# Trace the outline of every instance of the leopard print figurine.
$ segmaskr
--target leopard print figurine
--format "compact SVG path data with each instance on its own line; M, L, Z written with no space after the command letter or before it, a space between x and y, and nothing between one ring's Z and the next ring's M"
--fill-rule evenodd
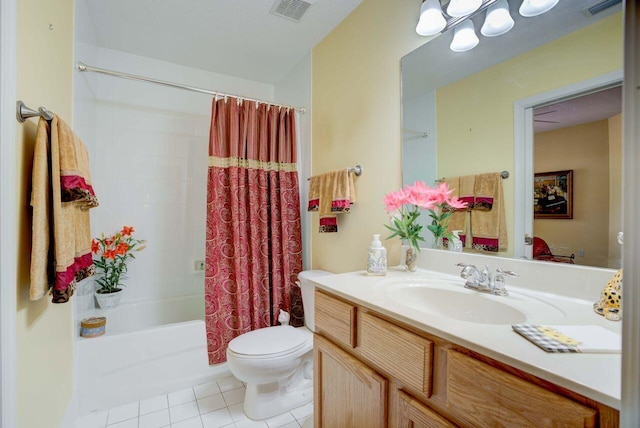
M622 314L622 270L621 268L607 284L601 294L600 300L593 305L594 311L600 315L603 315L607 320L616 321L621 320Z

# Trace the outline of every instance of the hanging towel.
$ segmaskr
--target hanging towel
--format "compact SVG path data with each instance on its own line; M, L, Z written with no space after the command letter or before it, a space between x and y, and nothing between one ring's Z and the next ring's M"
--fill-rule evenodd
M452 209L452 213L447 228L447 232L451 232L455 230L462 230L459 234L460 239L462 242L462 246L465 247L467 238L469 219L469 215L468 208L463 208L461 209ZM456 196L460 198L460 188L461 177L450 177L452 178L447 178L443 181L448 185L449 189L453 190L452 196ZM445 237L443 240L444 245L448 248L448 241Z
M349 213L351 205L355 202L355 196L353 179L353 175L345 168L316 176L310 177L308 211L319 211L320 222L319 233L329 233L338 231L336 213Z
M492 196L492 207L490 211L479 209L473 209L471 215L471 223L472 247L477 250L492 252L503 251L507 249L507 244L506 221L501 174L497 173L480 174L475 177L475 183L492 180L496 181L495 190Z
M502 179L499 173L491 173L487 174L476 175L474 189L474 197L473 210L481 210L488 211L492 209L495 200L497 196L498 185L500 184Z
M40 118L37 129L34 156L31 203L33 210L30 300L37 300L43 297L50 288L54 304L67 302L73 293L77 282L94 274L95 270L90 250L91 242L89 209L98 205L89 174L89 157L85 146L64 121L55 114L50 126L45 119Z

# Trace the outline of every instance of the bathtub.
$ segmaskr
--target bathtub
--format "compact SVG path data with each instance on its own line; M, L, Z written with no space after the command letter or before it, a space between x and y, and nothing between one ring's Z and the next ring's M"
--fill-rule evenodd
M76 364L78 411L81 416L95 410L102 410L156 396L220 378L230 374L226 363L209 367L207 355L203 296L199 295L161 300L126 303L108 312L93 314L107 316L106 335L94 338L79 338L76 344Z

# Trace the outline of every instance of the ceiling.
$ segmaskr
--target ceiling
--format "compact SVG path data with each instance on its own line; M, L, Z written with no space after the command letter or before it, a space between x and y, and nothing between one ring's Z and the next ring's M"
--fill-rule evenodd
M274 0L85 0L98 45L107 48L255 81L273 84L282 79L301 59L351 12L355 9L362 0L305 0L311 5L298 23L270 13ZM291 3L302 3L302 0L285 0Z
M549 105L534 109L534 133L544 132L566 127L578 125L610 118L622 112L622 86L616 86L616 87L603 90Z

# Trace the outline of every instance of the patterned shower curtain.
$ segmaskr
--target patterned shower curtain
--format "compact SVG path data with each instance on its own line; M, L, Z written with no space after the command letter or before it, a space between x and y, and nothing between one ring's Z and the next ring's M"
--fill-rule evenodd
M213 100L209 148L206 243L205 308L209 365L226 361L226 347L234 337L249 331L276 324L280 309L292 312L292 325L303 325L299 287L292 286L302 268L302 254L298 176L296 167L295 110L232 98Z

